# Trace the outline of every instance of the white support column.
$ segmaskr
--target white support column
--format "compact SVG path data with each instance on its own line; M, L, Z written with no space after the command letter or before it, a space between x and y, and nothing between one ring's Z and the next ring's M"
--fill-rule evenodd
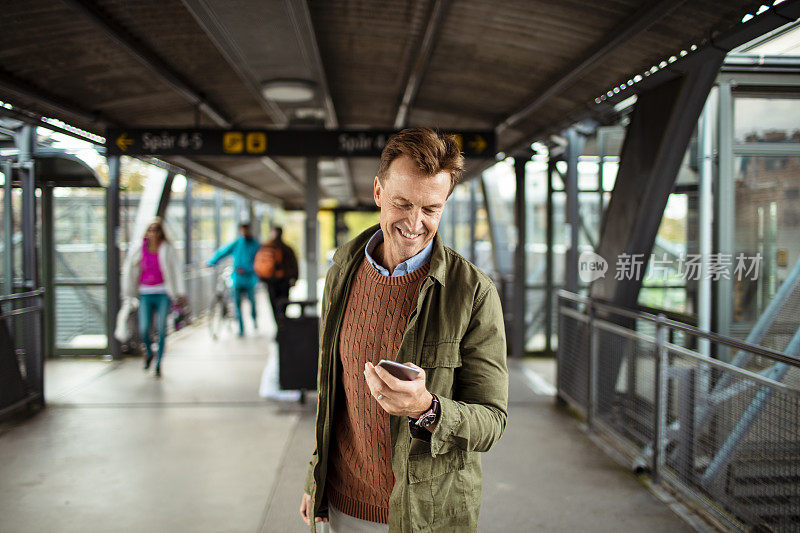
M733 170L733 130L732 126L733 105L730 82L720 82L718 89L718 168L716 205L717 215L717 253L734 255L735 251L734 219L735 213L735 188ZM716 334L729 335L732 320L733 298L733 280L722 278L716 281L716 297L714 313L716 317ZM728 350L721 347L717 357L725 361L729 360L730 354Z
M701 257L701 275L698 284L698 306L697 313L699 330L710 331L712 326L711 321L711 278L707 276L708 268L708 261L711 255L713 238L712 232L713 200L713 112L709 99L701 116L699 131L699 212L698 251ZM710 356L710 341L706 339L698 339L698 351L705 356Z

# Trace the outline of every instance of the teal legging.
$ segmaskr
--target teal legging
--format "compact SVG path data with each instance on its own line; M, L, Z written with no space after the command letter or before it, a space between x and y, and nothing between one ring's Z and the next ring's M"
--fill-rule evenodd
M242 293L246 293L248 299L250 303L254 327L257 327L257 319L255 299L255 287L241 287L233 286L231 290L231 296L234 302L235 310L235 314L238 321L240 335L244 335L244 326L241 308L241 299Z
M157 313L158 345L158 349L156 361L156 367L159 367L162 359L164 349L170 300L167 294L163 293L156 294L140 294L139 317L139 321L140 335L146 348L148 361L153 359L154 356L151 345L150 332L150 327L153 315Z

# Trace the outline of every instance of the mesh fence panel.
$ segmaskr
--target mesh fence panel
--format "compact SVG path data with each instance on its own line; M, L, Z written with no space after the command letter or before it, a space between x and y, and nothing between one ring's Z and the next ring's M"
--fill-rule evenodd
M675 399L674 416L668 420L669 425L666 466L681 483L709 497L725 512L748 527L763 531L800 532L800 392L776 383L760 382L727 369L709 369L706 364L675 353L670 370L670 385Z
M196 318L204 314L207 310L212 301L214 294L216 280L216 276L214 270L201 268L192 270L185 274L185 281L187 293L186 296L193 316Z
M3 373L0 377L0 416L5 409L21 401L32 400L34 394L43 394L43 376L42 297L38 295L29 296L17 294L12 301L0 301L0 363Z
M781 352L785 351L790 341L800 328L800 284L798 284L781 306L761 340L757 344L766 348ZM771 360L765 360L759 357L752 357L745 367L759 373L772 365ZM796 388L800 388L800 368L791 368L783 377L781 381ZM753 326L746 322L746 328L737 336L744 338Z
M559 394L577 407L593 412L593 419L619 443L621 450L639 450L636 464L652 464L655 448L661 452L663 460L663 480L717 516L749 531L800 532L800 368L778 362L769 356L739 351L717 343L712 349L727 348L740 366L733 368L689 350L686 346L697 347L698 340L694 333L670 334L665 329L663 393L658 395L658 355L655 324L651 321L641 332L626 328L604 319L595 320L591 338L596 347L596 365L592 378L593 394L589 399L589 350L588 317L583 321L562 311L559 317L560 348L558 354ZM768 336L779 351L791 351L788 334L776 334L774 327ZM660 400L663 414L661 446L655 447L657 404ZM631 321L627 324L638 329L645 321Z
M655 361L654 342L645 340L631 338L615 332L600 329L597 334L598 350L596 409L597 419L636 445L643 446L652 441L654 434L655 377Z
M585 410L587 404L588 382L588 366L589 360L586 339L586 323L575 318L561 313L559 317L558 378L558 386L559 394L579 409Z

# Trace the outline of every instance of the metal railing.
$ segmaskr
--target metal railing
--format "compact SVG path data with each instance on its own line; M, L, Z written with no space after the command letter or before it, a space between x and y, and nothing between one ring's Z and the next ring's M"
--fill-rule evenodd
M643 312L624 309L563 291L559 292L558 396L586 417L590 431L602 434L630 458L635 469L650 471L654 482L667 484L731 529L783 532L800 531L800 358L800 330L796 333L782 353L731 338L701 331L693 326ZM680 338L694 337L691 346L706 343L714 350L737 352L730 364L669 341L675 331ZM652 327L636 328L646 322ZM638 330L655 331L654 336Z
M33 403L44 404L43 387L43 301L44 289L0 297L0 419Z
M211 303L214 295L217 273L212 267L196 266L185 267L184 277L188 301L191 309L192 316L196 318L204 315Z

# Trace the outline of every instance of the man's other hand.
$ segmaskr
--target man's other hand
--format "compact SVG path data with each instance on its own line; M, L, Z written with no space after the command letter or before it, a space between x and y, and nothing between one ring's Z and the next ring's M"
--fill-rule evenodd
M302 518L306 525L310 525L310 514L312 513L310 495L306 493L304 493L301 501L300 512ZM315 517L315 522L320 522L327 523L329 519L320 517Z
M372 395L383 409L391 415L419 418L431 405L433 397L426 387L426 375L424 370L410 362L405 365L421 370L414 380L410 381L401 380L395 377L381 367L368 362L365 365L364 374Z

